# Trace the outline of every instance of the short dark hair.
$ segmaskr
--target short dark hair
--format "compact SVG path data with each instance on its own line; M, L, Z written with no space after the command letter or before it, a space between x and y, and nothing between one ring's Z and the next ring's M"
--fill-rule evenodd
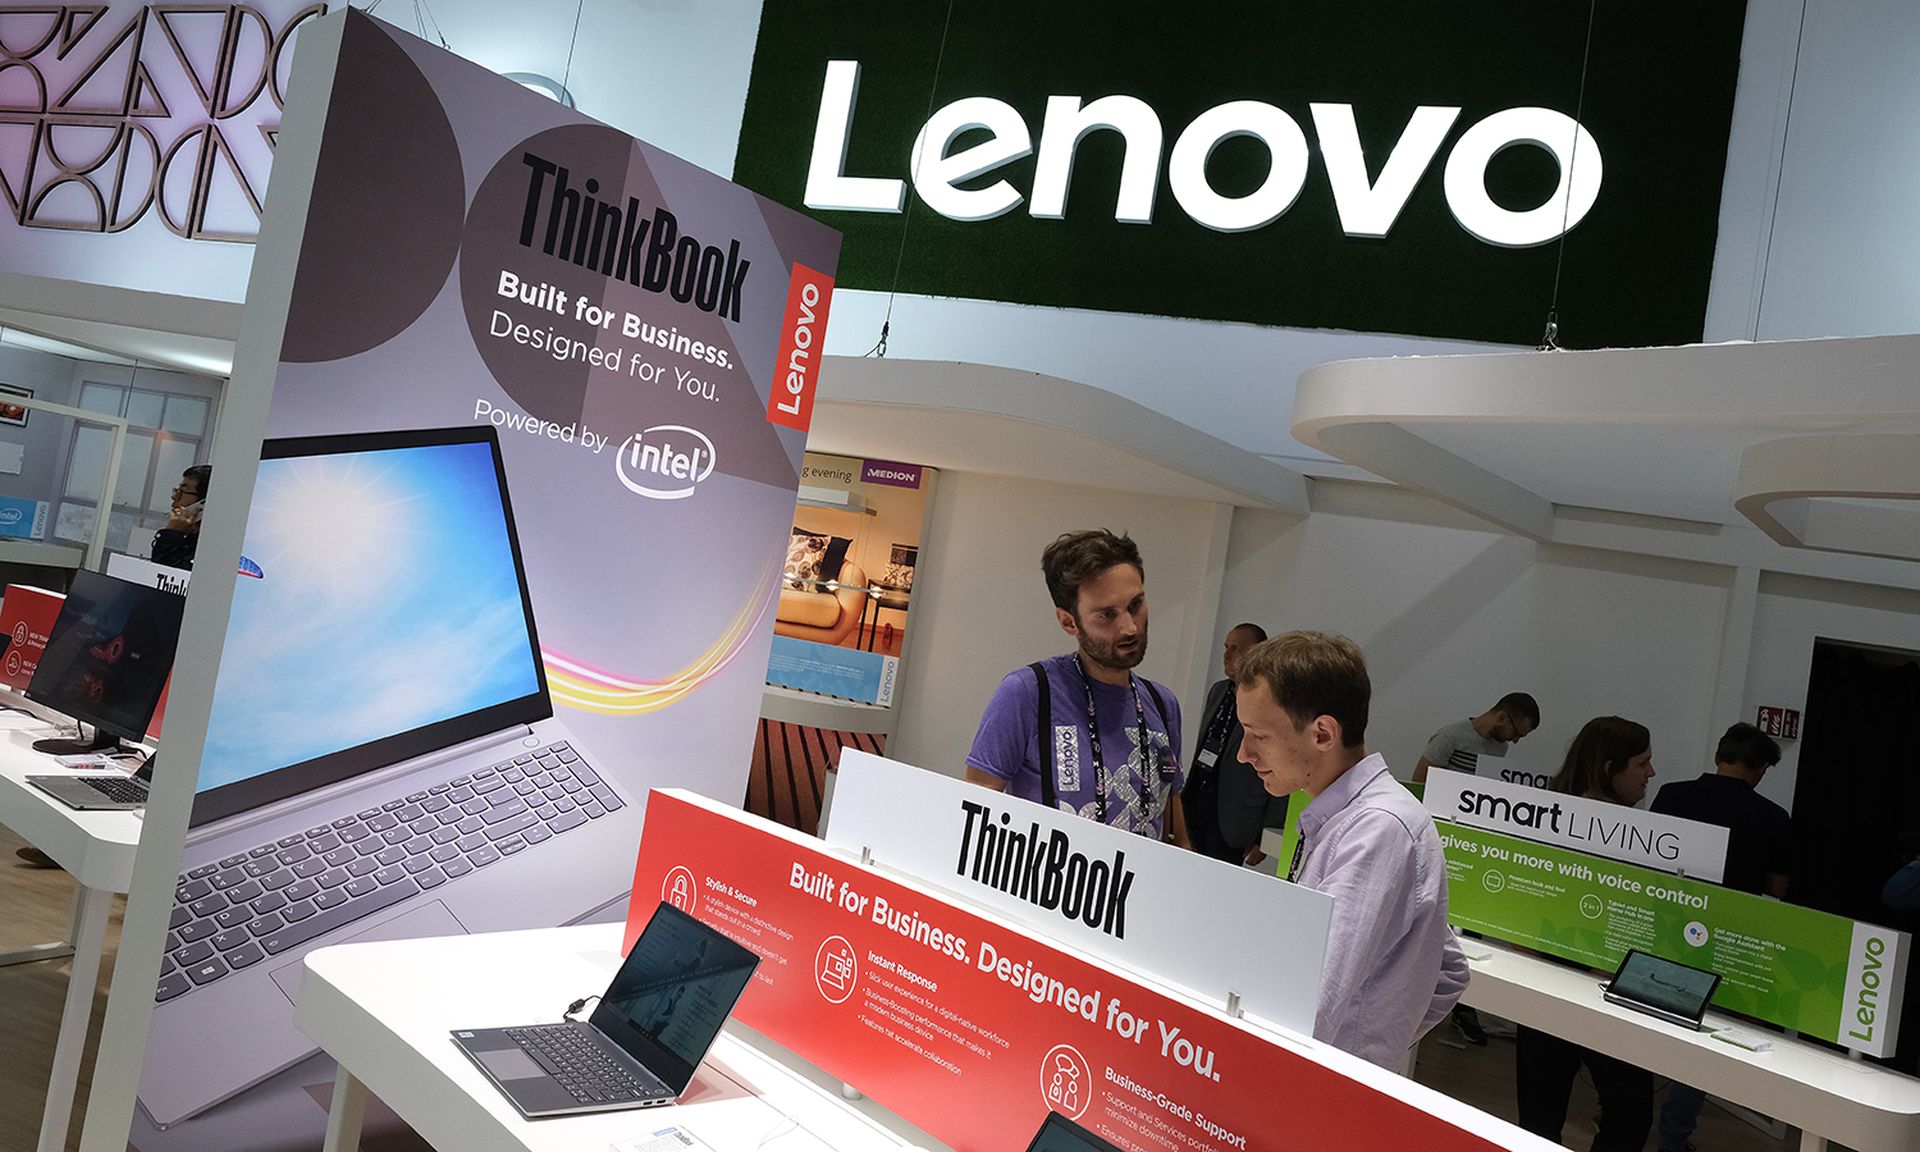
M1614 778L1625 769L1627 762L1650 748L1651 740L1649 729L1638 723L1618 716L1601 716L1587 722L1569 747L1561 768L1548 784L1549 790L1580 795L1590 792L1619 803L1627 802L1614 787Z
M1056 607L1076 616L1079 589L1116 565L1130 564L1144 577L1144 567L1138 547L1128 536L1101 529L1064 533L1043 551L1042 566L1050 596Z
M1512 719L1526 719L1532 726L1537 728L1540 722L1540 712L1536 699L1529 694L1522 692L1511 692L1500 698L1492 710L1504 712Z
M1252 634L1254 644L1264 643L1268 638L1268 634L1260 625L1249 622L1243 622L1229 630L1229 635L1234 632L1247 632Z
M1363 745L1372 691L1364 657L1358 646L1345 636L1309 631L1291 631L1256 645L1239 661L1236 686L1251 689L1262 682L1299 730L1323 714L1340 724L1343 746L1351 748Z
M1751 723L1741 722L1731 726L1720 739L1715 752L1715 763L1740 765L1749 769L1765 770L1778 763L1781 756L1781 749L1777 742Z
M182 474L183 479L191 478L195 482L197 491L201 499L205 499L210 490L211 465L207 464L198 464L185 469Z

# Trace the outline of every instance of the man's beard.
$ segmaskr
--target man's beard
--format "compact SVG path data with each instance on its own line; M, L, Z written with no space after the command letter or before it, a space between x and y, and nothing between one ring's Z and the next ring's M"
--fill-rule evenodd
M1104 667L1120 671L1127 671L1137 666L1144 658L1147 648L1147 629L1143 625L1136 634L1132 647L1123 653L1117 650L1115 644L1096 641L1082 633L1080 647L1089 660Z

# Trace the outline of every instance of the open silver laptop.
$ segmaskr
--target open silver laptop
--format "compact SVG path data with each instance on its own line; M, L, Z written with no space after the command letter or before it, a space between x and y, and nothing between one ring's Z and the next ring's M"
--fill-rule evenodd
M146 805L153 766L150 756L132 775L118 772L26 777L27 782L73 809L85 811L130 811L142 809Z
M671 1104L686 1092L695 1072L760 963L755 953L664 901L650 919L588 1020L453 1031L453 1040L526 1117L535 1118Z
M626 892L640 819L552 711L499 449L491 427L281 439L265 444L244 549L252 565L236 588L138 1099L159 1127L177 1123L315 1052L292 1020L305 952L355 938L403 938L568 924Z

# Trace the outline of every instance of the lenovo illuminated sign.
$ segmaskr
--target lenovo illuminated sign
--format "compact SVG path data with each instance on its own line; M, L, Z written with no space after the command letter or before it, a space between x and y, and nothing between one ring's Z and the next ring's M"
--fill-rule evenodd
M928 207L952 221L982 221L1005 215L1027 200L1030 217L1064 220L1076 151L1091 132L1115 131L1124 143L1113 219L1120 223L1152 224L1166 132L1156 110L1138 97L1052 95L1046 102L1031 196L1026 198L1004 178L975 188L961 186L1036 152L1030 127L1017 109L996 97L976 96L957 100L936 111L915 136L908 165L915 192ZM1555 240L1583 220L1599 197L1603 168L1599 145L1572 117L1550 109L1518 106L1485 116L1460 135L1445 165L1444 194L1455 221L1483 243L1528 248ZM1175 140L1166 170L1171 196L1192 220L1217 232L1244 232L1266 227L1288 212L1305 187L1312 158L1306 135L1293 115L1257 100L1235 100L1212 106L1190 122ZM1462 111L1460 107L1420 106L1371 178L1351 103L1312 103L1310 109L1341 227L1347 236L1385 238ZM808 169L804 205L813 209L900 213L905 201L905 183L897 178L851 177L844 172L859 81L858 61L828 62ZM1485 172L1498 152L1528 144L1551 153L1560 176L1545 202L1521 212L1498 205L1486 191ZM1223 142L1240 136L1258 141L1269 157L1268 173L1253 191L1226 196L1208 179L1207 162ZM978 129L988 136L956 151L956 140Z
M1679 343L1702 337L1742 29L1741 4L1665 8L1656 30L1618 8L1575 8L1502 0L1465 5L1357 5L1337 0L1179 10L1145 0L1114 0L1096 7L981 0L930 16L921 6L850 0L830 5L764 5L734 178L844 231L840 287L1296 327L1335 328L1529 344L1539 340L1557 282L1563 340L1576 345Z

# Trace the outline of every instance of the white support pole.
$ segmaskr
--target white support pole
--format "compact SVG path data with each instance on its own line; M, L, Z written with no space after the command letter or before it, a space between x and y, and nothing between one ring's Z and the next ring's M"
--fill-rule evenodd
M328 1116L328 1120L322 1152L358 1152L366 1102L368 1094L366 1087L343 1066L338 1066Z
M96 521L85 559L86 568L97 572L102 570L104 547L121 468L127 430L126 422L122 419L111 430L113 439L101 496L96 512Z
M71 930L75 949L69 977L66 1000L56 1044L37 1152L64 1152L96 986L112 897L110 893L82 886L78 895L76 922Z

